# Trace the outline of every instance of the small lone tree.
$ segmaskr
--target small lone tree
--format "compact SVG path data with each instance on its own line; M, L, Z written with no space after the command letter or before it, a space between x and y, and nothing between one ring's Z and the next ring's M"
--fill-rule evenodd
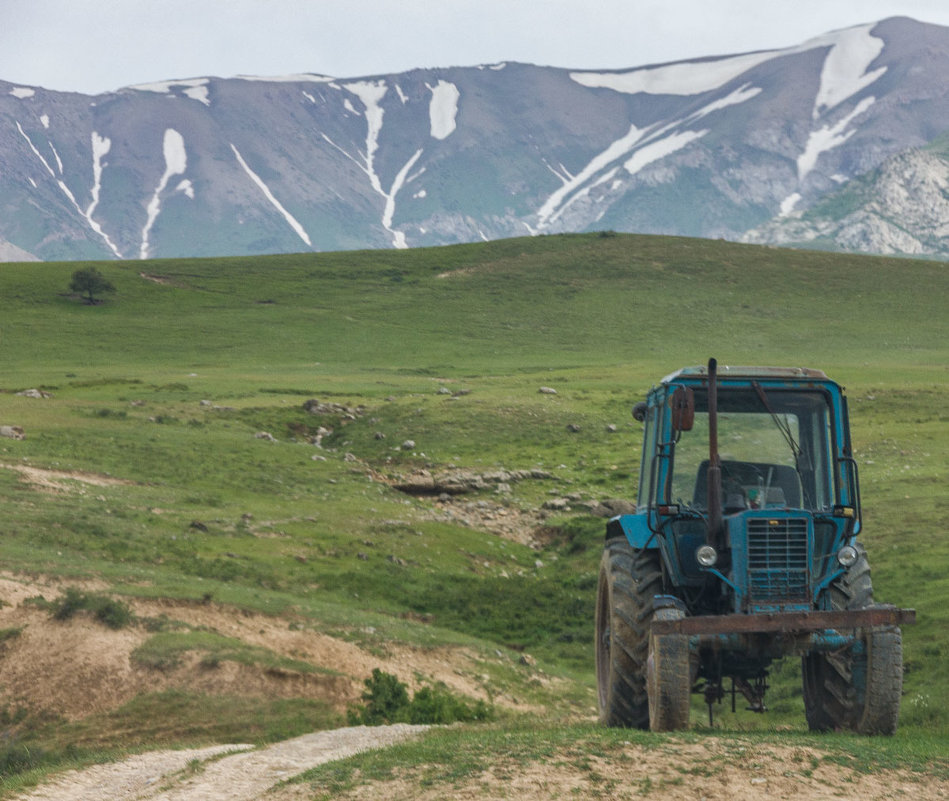
M77 270L73 273L69 287L72 291L84 296L87 304L95 304L99 302L96 297L108 292L116 292L115 288L94 266Z

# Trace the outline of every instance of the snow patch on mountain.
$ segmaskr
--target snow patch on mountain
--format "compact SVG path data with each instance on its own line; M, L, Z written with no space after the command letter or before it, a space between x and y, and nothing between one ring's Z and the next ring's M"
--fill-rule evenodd
M395 210L395 198L406 182L408 173L424 152L419 148L403 166L398 173L389 192L384 194L385 203L382 221L383 227L393 235L393 246L399 249L406 249L408 245L404 232L394 230L392 226Z
M42 114L40 117L40 121L44 128L48 130L50 126L50 120L48 114Z
M654 95L662 94L688 96L715 90L776 55L775 51L765 51L715 60L696 62L681 62L618 73L576 72L570 73L571 80L589 88L607 88L618 92L630 94L644 93Z
M634 175L650 164L663 158L685 147L692 142L707 134L709 130L695 131L688 130L672 134L664 138L651 143L637 150L623 165L630 175Z
M60 175L62 175L64 170L62 161L55 147L51 141L48 141L47 143L56 160L58 169Z
M794 210L797 204L802 198L799 192L794 192L787 197L781 202L779 210L779 217L782 218L788 217Z
M164 132L163 143L163 153L165 164L164 172L147 207L147 216L146 223L143 229L140 250L140 259L148 259L150 248L149 239L150 231L161 210L161 195L172 177L184 173L187 167L187 159L184 140L181 134L176 130L169 128Z
M209 78L197 78L191 79L175 80L133 85L127 88L137 91L142 91L163 94L175 94L175 88L181 88L181 94L189 98L200 102L204 105L210 106L207 86L209 82Z
M600 171L632 150L645 134L647 129L639 129L633 124L627 134L611 143L605 150L595 156L575 177L564 170L567 177L562 176L563 186L550 195L538 211L538 218L541 229L558 217L564 203L569 194L576 191Z
M723 97L708 104L687 118L687 121L695 121L715 112L731 106L743 103L755 97L761 93L762 89L747 83Z
M887 71L885 66L870 72L870 67L883 51L885 42L871 34L875 24L868 24L835 32L815 39L802 45L801 49L832 45L823 63L820 85L814 104L813 116L816 120L823 111L831 110L881 77Z
M92 201L85 211L84 214L90 226L106 243L117 258L122 258L122 254L104 231L101 225L92 217L99 202L100 196L102 172L105 166L103 159L108 153L111 148L111 140L93 131L91 135L91 146L93 158L93 186L91 191Z
M567 208L595 188L616 179L616 168L611 169L604 175L596 176L616 161L630 154L622 166L630 176L634 176L647 166L680 150L707 134L709 129L674 131L679 127L701 119L715 112L750 100L761 92L760 88L745 84L726 95L709 103L687 117L670 122L660 127L652 126L641 130L632 124L629 132L596 156L574 176L561 164L559 170L551 169L563 180L563 186L550 195L538 212L538 226L543 229L558 219ZM615 191L621 189L621 182L615 182L611 188Z
M210 99L209 99L207 86L203 85L186 88L183 92L183 94L208 106L210 106Z
M370 178L374 188L381 192L381 185L374 169L374 156L378 148L378 138L382 128L384 111L380 104L387 91L387 84L382 80L374 82L364 81L345 84L344 88L359 98L363 103L367 122L366 151L364 155L365 170ZM355 113L359 113L354 107L350 106Z
M306 231L296 218L282 205L259 175L251 169L234 144L229 144L240 166L262 192L266 198L283 217L293 230L308 247L312 247L311 239Z
M307 82L322 83L329 83L335 80L334 78L320 74L310 73L303 73L301 74L293 74L273 76L238 75L233 77L240 80L258 82L285 83Z
M422 155L423 149L418 149L400 169L388 191L384 190L381 178L375 169L374 158L379 142L379 136L382 130L384 111L380 104L388 89L386 82L382 80L373 82L363 81L345 84L343 88L357 96L363 102L367 122L366 149L359 159L340 147L323 133L323 138L357 165L369 177L370 185L384 200L382 219L382 225L393 237L393 246L400 249L408 247L404 233L393 229L392 224L395 212L395 198L407 180L408 173ZM450 88L453 84L447 84L448 90L440 90L441 98L437 101L441 105L447 105L451 98ZM446 125L446 121L439 116L439 125ZM432 105L436 103L433 89ZM433 119L432 128L436 127ZM451 117L453 125L454 112ZM445 136L452 132L448 131Z
M819 130L811 131L803 153L797 158L798 181L802 182L815 167L819 156L823 153L844 143L855 133L856 129L846 130L852 121L874 104L875 98L872 96L862 99L852 111L834 124L822 126Z
M35 90L27 87L15 87L10 90L9 94L19 99L25 99L32 98L35 94Z
M18 120L16 124L20 133L26 140L32 150L51 177L55 180L57 185L70 202L75 211L86 220L94 232L102 238L118 258L123 258L96 221L92 219L92 213L98 203L98 193L99 187L98 180L101 176L101 168L97 168L102 155L108 150L108 144L104 145L96 140L97 136L94 132L92 144L94 161L93 168L94 179L96 183L93 189L93 201L85 211L81 208L74 194L62 178L58 178L56 173L35 145ZM48 144L56 157L61 176L63 173L63 165L51 143ZM36 181L30 178L31 184L36 187Z
M456 85L440 79L436 86L425 84L432 93L432 97L429 107L431 134L434 139L445 140L456 128L456 122L460 93Z
M49 164L36 147L29 136L24 130L20 122L18 120L16 124L19 132L27 142L34 153L49 173L51 177L55 178L55 174Z

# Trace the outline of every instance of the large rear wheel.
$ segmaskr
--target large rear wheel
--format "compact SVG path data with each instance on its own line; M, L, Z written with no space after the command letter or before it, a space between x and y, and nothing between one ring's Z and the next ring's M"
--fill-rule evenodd
M607 542L601 559L596 606L596 668L598 691L599 720L605 725L645 729L649 727L649 706L646 688L646 666L653 597L662 592L662 577L658 552L645 550L635 551L624 538L615 538Z

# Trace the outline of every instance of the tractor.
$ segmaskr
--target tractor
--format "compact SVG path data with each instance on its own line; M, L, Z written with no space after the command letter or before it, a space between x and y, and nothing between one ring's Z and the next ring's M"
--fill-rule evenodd
M706 365L681 369L663 378L632 411L635 419L645 425L636 512L609 519L599 573L596 607L596 671L601 724L667 731L689 728L692 692L704 694L711 726L714 705L742 695L751 711L762 712L773 661L800 656L805 716L811 731L848 730L866 734L892 734L897 727L902 684L901 625L915 622L915 611L874 603L867 553L857 538L863 528L857 466L852 453L846 397L841 387L819 369L719 366L713 358Z

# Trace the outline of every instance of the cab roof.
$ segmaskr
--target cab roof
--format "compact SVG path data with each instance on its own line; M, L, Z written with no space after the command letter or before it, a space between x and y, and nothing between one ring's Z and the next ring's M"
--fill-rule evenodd
M717 371L719 378L752 378L829 380L828 376L821 370L803 367L745 366L735 366L718 364ZM681 378L688 378L703 377L708 375L708 369L705 365L682 368L666 376L661 381L662 385L671 383Z

